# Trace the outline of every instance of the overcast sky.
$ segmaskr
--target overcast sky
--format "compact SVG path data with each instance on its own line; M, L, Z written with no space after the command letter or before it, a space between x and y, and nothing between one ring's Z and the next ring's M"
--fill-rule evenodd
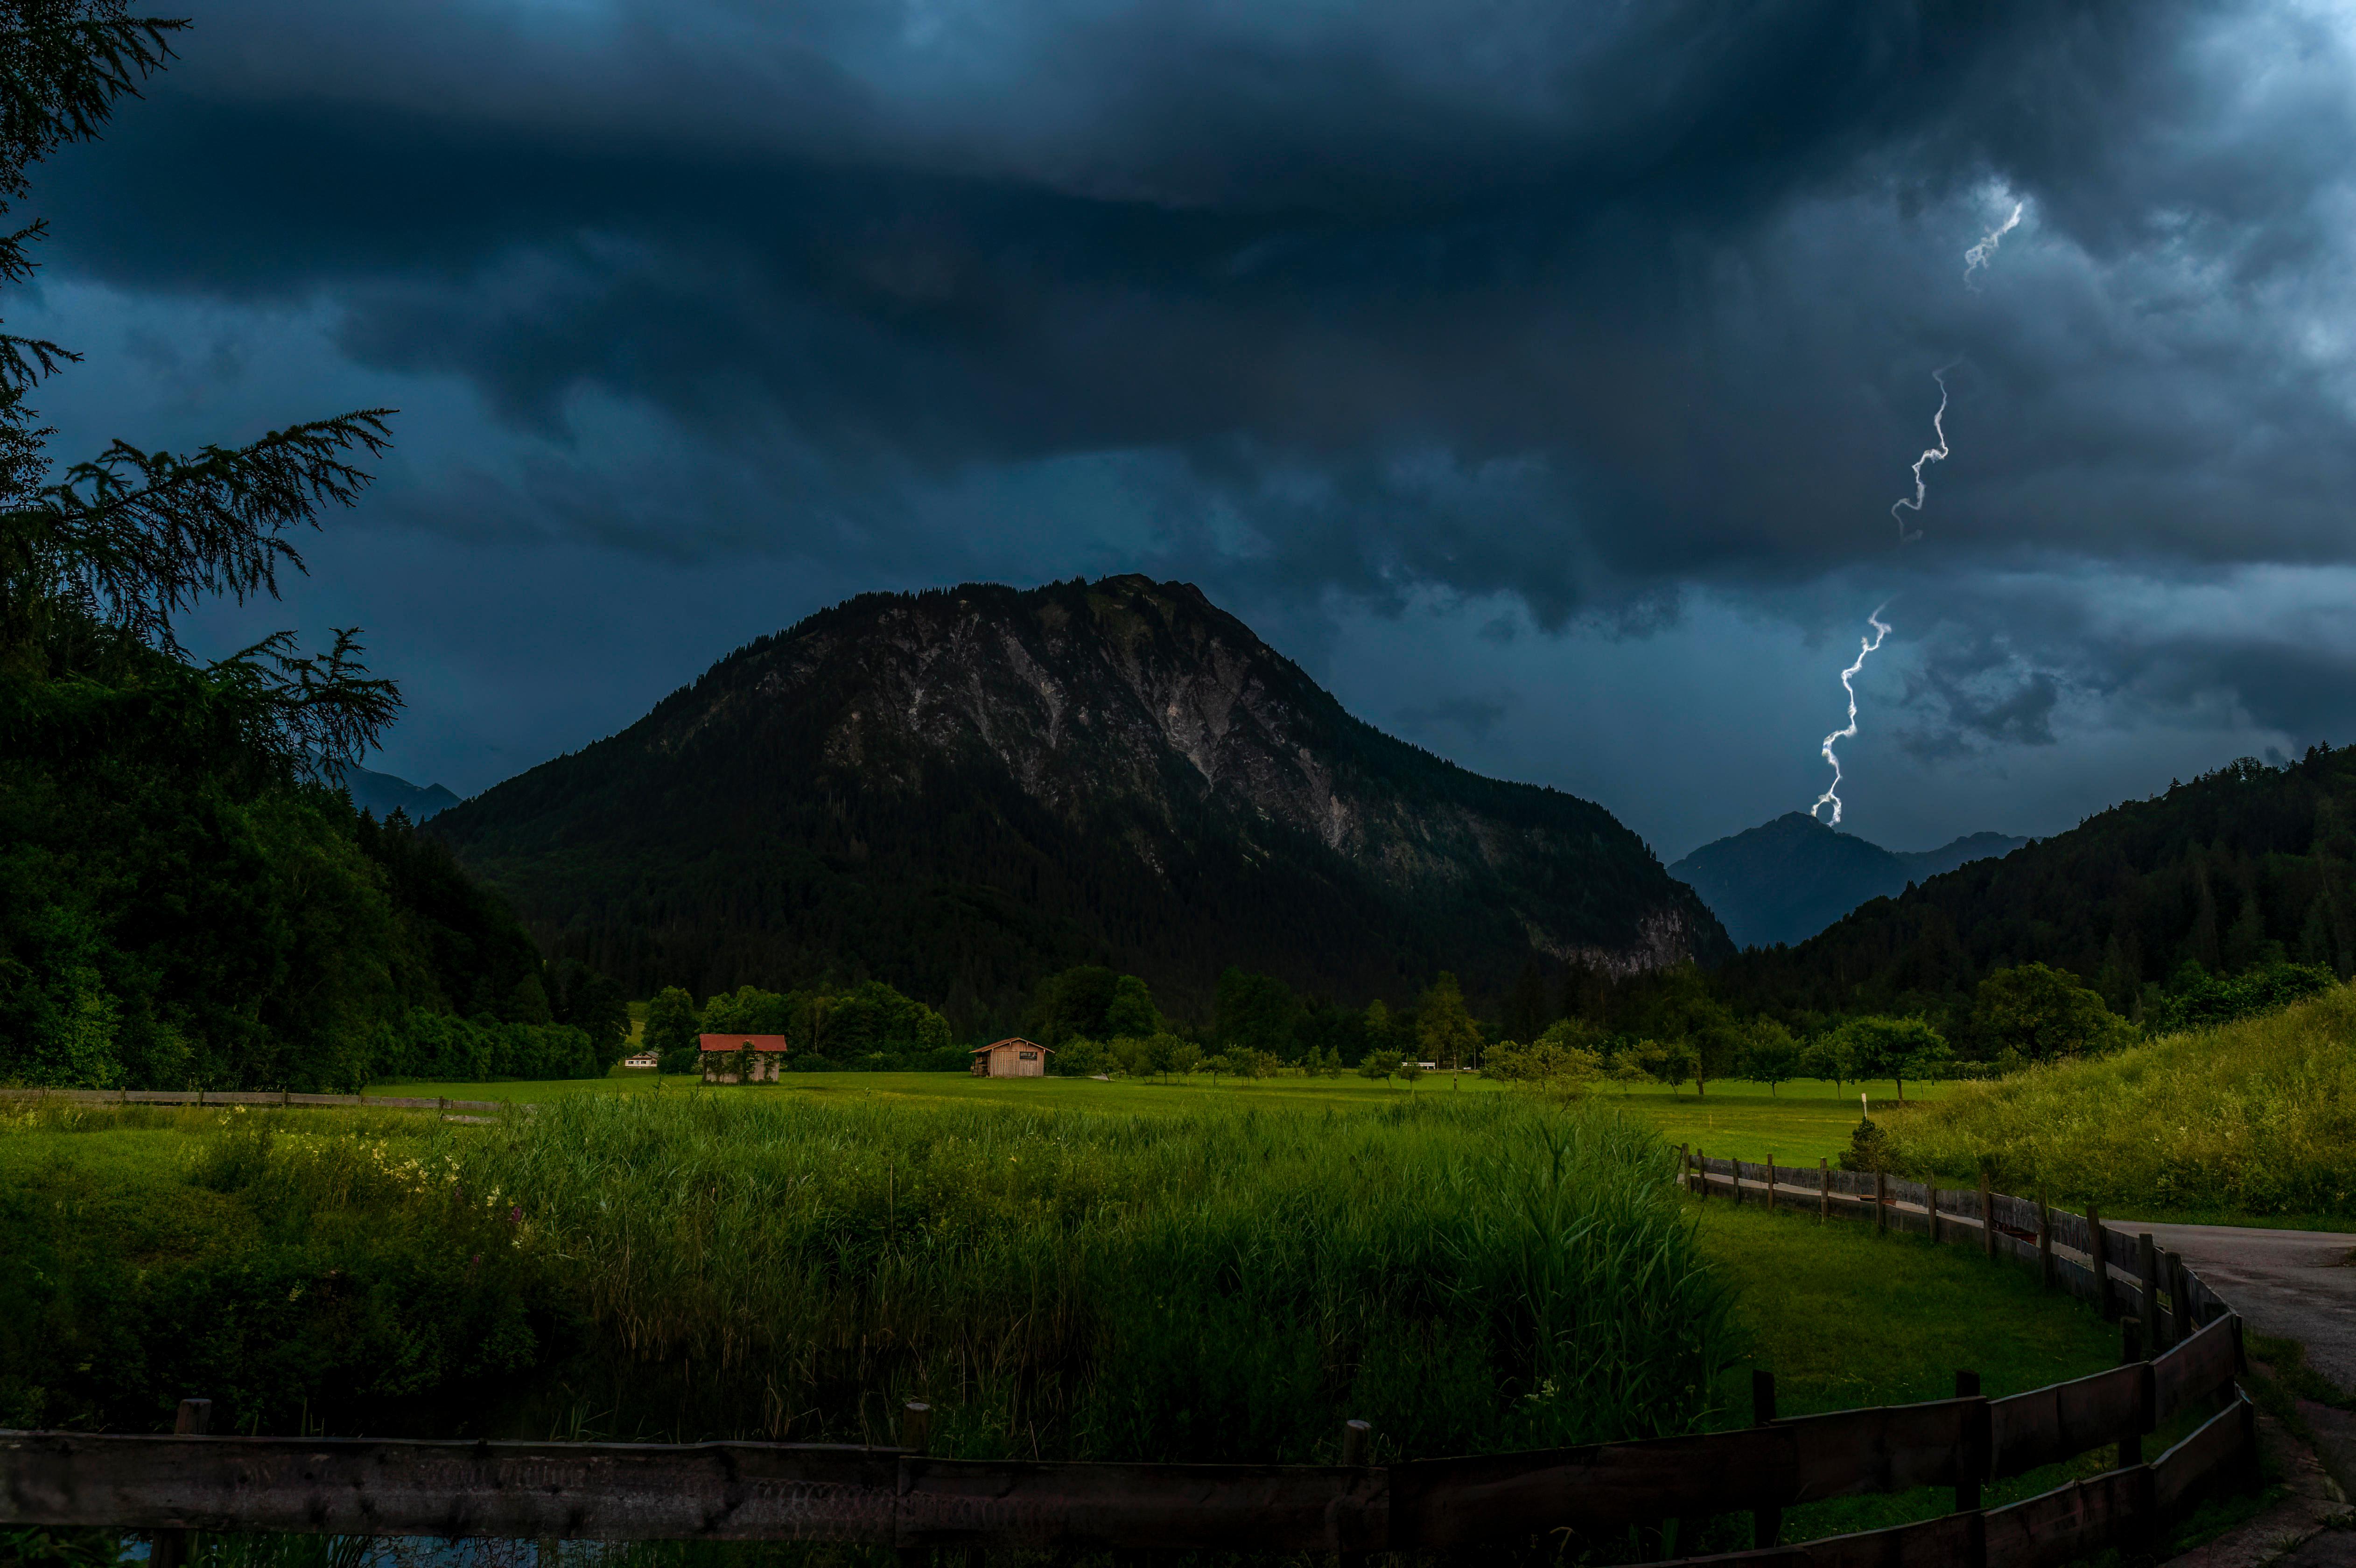
M1861 734L1845 749L1847 827L1901 849L1984 828L2041 834L2237 756L2356 741L2356 5L1655 0L234 0L198 5L177 64L109 133L40 170L29 209L51 220L44 272L7 320L88 356L37 400L67 457L105 442L186 448L358 406L400 408L379 485L305 549L315 571L280 606L199 619L193 644L359 623L411 706L377 766L467 793L620 728L734 645L864 589L1141 571L1196 581L1375 723L1483 771L1567 787L1612 809L1667 857L1812 802L1830 777L1815 749L1845 715L1838 677L1877 605L1895 631L1858 679ZM1923 509L1891 516L1933 432L1941 371L1951 398ZM2019 207L2020 221L1967 280L1965 251Z

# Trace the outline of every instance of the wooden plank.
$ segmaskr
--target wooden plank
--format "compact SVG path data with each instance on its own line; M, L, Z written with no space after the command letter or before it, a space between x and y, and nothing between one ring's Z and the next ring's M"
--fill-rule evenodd
M2154 1505L2162 1511L2172 1511L2186 1503L2211 1483L2231 1473L2244 1461L2248 1426L2239 1398L2169 1450L2152 1466Z
M319 1094L288 1093L286 1103L291 1105L328 1105L351 1106L364 1104L363 1097L358 1094Z
M1611 1530L1675 1517L1784 1507L1832 1498L1954 1483L1967 1422L1985 1402L1965 1399L1839 1412L1714 1434L1535 1453L1412 1461L1390 1467L1391 1549L1440 1550L1524 1537L1555 1529Z
M2199 1407L2233 1385L2235 1371L2232 1324L2227 1318L2220 1318L2183 1340L2153 1361L2155 1421L2164 1423L2182 1410Z
M1114 1550L1340 1552L1383 1551L1389 1541L1387 1474L1383 1467L1286 1467L958 1462L910 1456L905 1462L894 1541L901 1549L1005 1543Z
M431 1109L437 1110L443 1106L439 1098L425 1097L366 1096L362 1103L372 1108Z
M229 1092L207 1091L197 1096L201 1104L249 1104L278 1106L287 1102L284 1092Z
M1982 1516L1976 1514L1951 1514L1880 1531L1826 1538L1781 1547L1683 1559L1678 1563L1697 1568L1703 1564L1730 1568L1978 1568L1976 1538Z
M175 1528L400 1536L590 1539L759 1539L892 1542L901 1459L896 1450L793 1445L568 1445L249 1437L193 1437L0 1432L0 1506L13 1523L146 1530Z
M2072 1483L1986 1514L1986 1568L2055 1568L2090 1556L2134 1534L2149 1515L2149 1472L2140 1466Z
M201 1100L200 1093L186 1092L158 1091L117 1091L124 1103L176 1104L198 1104Z
M2092 1303L2096 1300L2096 1285L2092 1269L2077 1259L2064 1257L2057 1253L2054 1260L2056 1283L2075 1296Z
M2083 1215L2058 1208L2051 1211L2055 1243L2083 1257L2089 1253L2089 1233Z
M1997 1219L2000 1229L2033 1237L2038 1231L2040 1221L2040 1207L2037 1202L2012 1195L1998 1193L1993 1195Z
M458 1110L498 1113L510 1109L508 1102L449 1100L445 1104L444 1108L455 1111Z
M2142 1432L2141 1366L2135 1363L1991 1402L1992 1476L2001 1477L2019 1475Z

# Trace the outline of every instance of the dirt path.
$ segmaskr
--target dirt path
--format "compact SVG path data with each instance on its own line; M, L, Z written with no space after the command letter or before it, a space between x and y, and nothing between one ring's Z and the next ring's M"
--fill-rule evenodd
M2256 1333L2298 1340L2306 1347L2308 1363L2343 1389L2356 1389L2356 1241L2352 1233L2114 1221L2117 1228L2134 1232L2148 1230L2160 1246L2177 1251L2242 1317L2248 1328Z

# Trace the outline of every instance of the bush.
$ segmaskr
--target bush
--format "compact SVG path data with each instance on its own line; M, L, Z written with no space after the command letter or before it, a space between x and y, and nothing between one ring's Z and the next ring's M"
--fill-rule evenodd
M384 1033L374 1064L376 1077L452 1082L477 1082L500 1078L540 1080L598 1078L612 1067L584 1031L567 1025L502 1023L485 1018L466 1019L420 1009L411 1009L399 1029Z
M2196 961L2187 960L2172 977L2167 990L2153 998L2146 1008L2146 1026L2155 1033L2214 1027L2276 1009L2329 990L2338 983L2331 970L2325 965L2274 963L2229 977L2211 975Z

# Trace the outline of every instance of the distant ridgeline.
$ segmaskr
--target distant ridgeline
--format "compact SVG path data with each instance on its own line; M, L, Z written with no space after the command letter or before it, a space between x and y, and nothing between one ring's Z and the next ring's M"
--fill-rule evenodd
M421 823L458 803L458 796L439 784L421 787L395 775L353 766L340 769L340 783L357 807L384 820L399 811L413 823Z
M1697 889L1740 947L1803 942L1870 899L1898 895L1908 886L1975 860L2009 853L2028 840L1987 831L1970 835L1927 852L1893 852L1827 826L1807 813L1796 812L1702 847L1669 867L1669 873Z
M1893 897L1871 901L1814 938L1788 949L1746 951L1713 977L1722 993L1744 1007L1806 1015L1915 1011L1938 1020L1958 1015L1979 980L1999 968L2039 961L2078 975L2116 1011L2156 1027L2207 1022L2281 1003L2356 968L2356 752L2319 747L2279 769L2246 759L2147 800L2127 802L2089 817L2076 828L1993 859L1976 860Z
M531 770L434 817L431 831L510 897L544 944L615 976L638 996L672 985L699 993L878 977L939 1007L966 1035L1013 1026L1039 979L1077 964L1113 965L1200 1017L1224 968L1240 962L1300 989L1354 1001L1409 997L1447 968L1480 1005L1495 1005L1528 964L1587 963L1622 973L1728 955L1731 945L1701 901L1601 806L1552 790L1483 778L1372 729L1194 587L1129 576L1020 591L997 585L856 598L734 653L620 734Z

